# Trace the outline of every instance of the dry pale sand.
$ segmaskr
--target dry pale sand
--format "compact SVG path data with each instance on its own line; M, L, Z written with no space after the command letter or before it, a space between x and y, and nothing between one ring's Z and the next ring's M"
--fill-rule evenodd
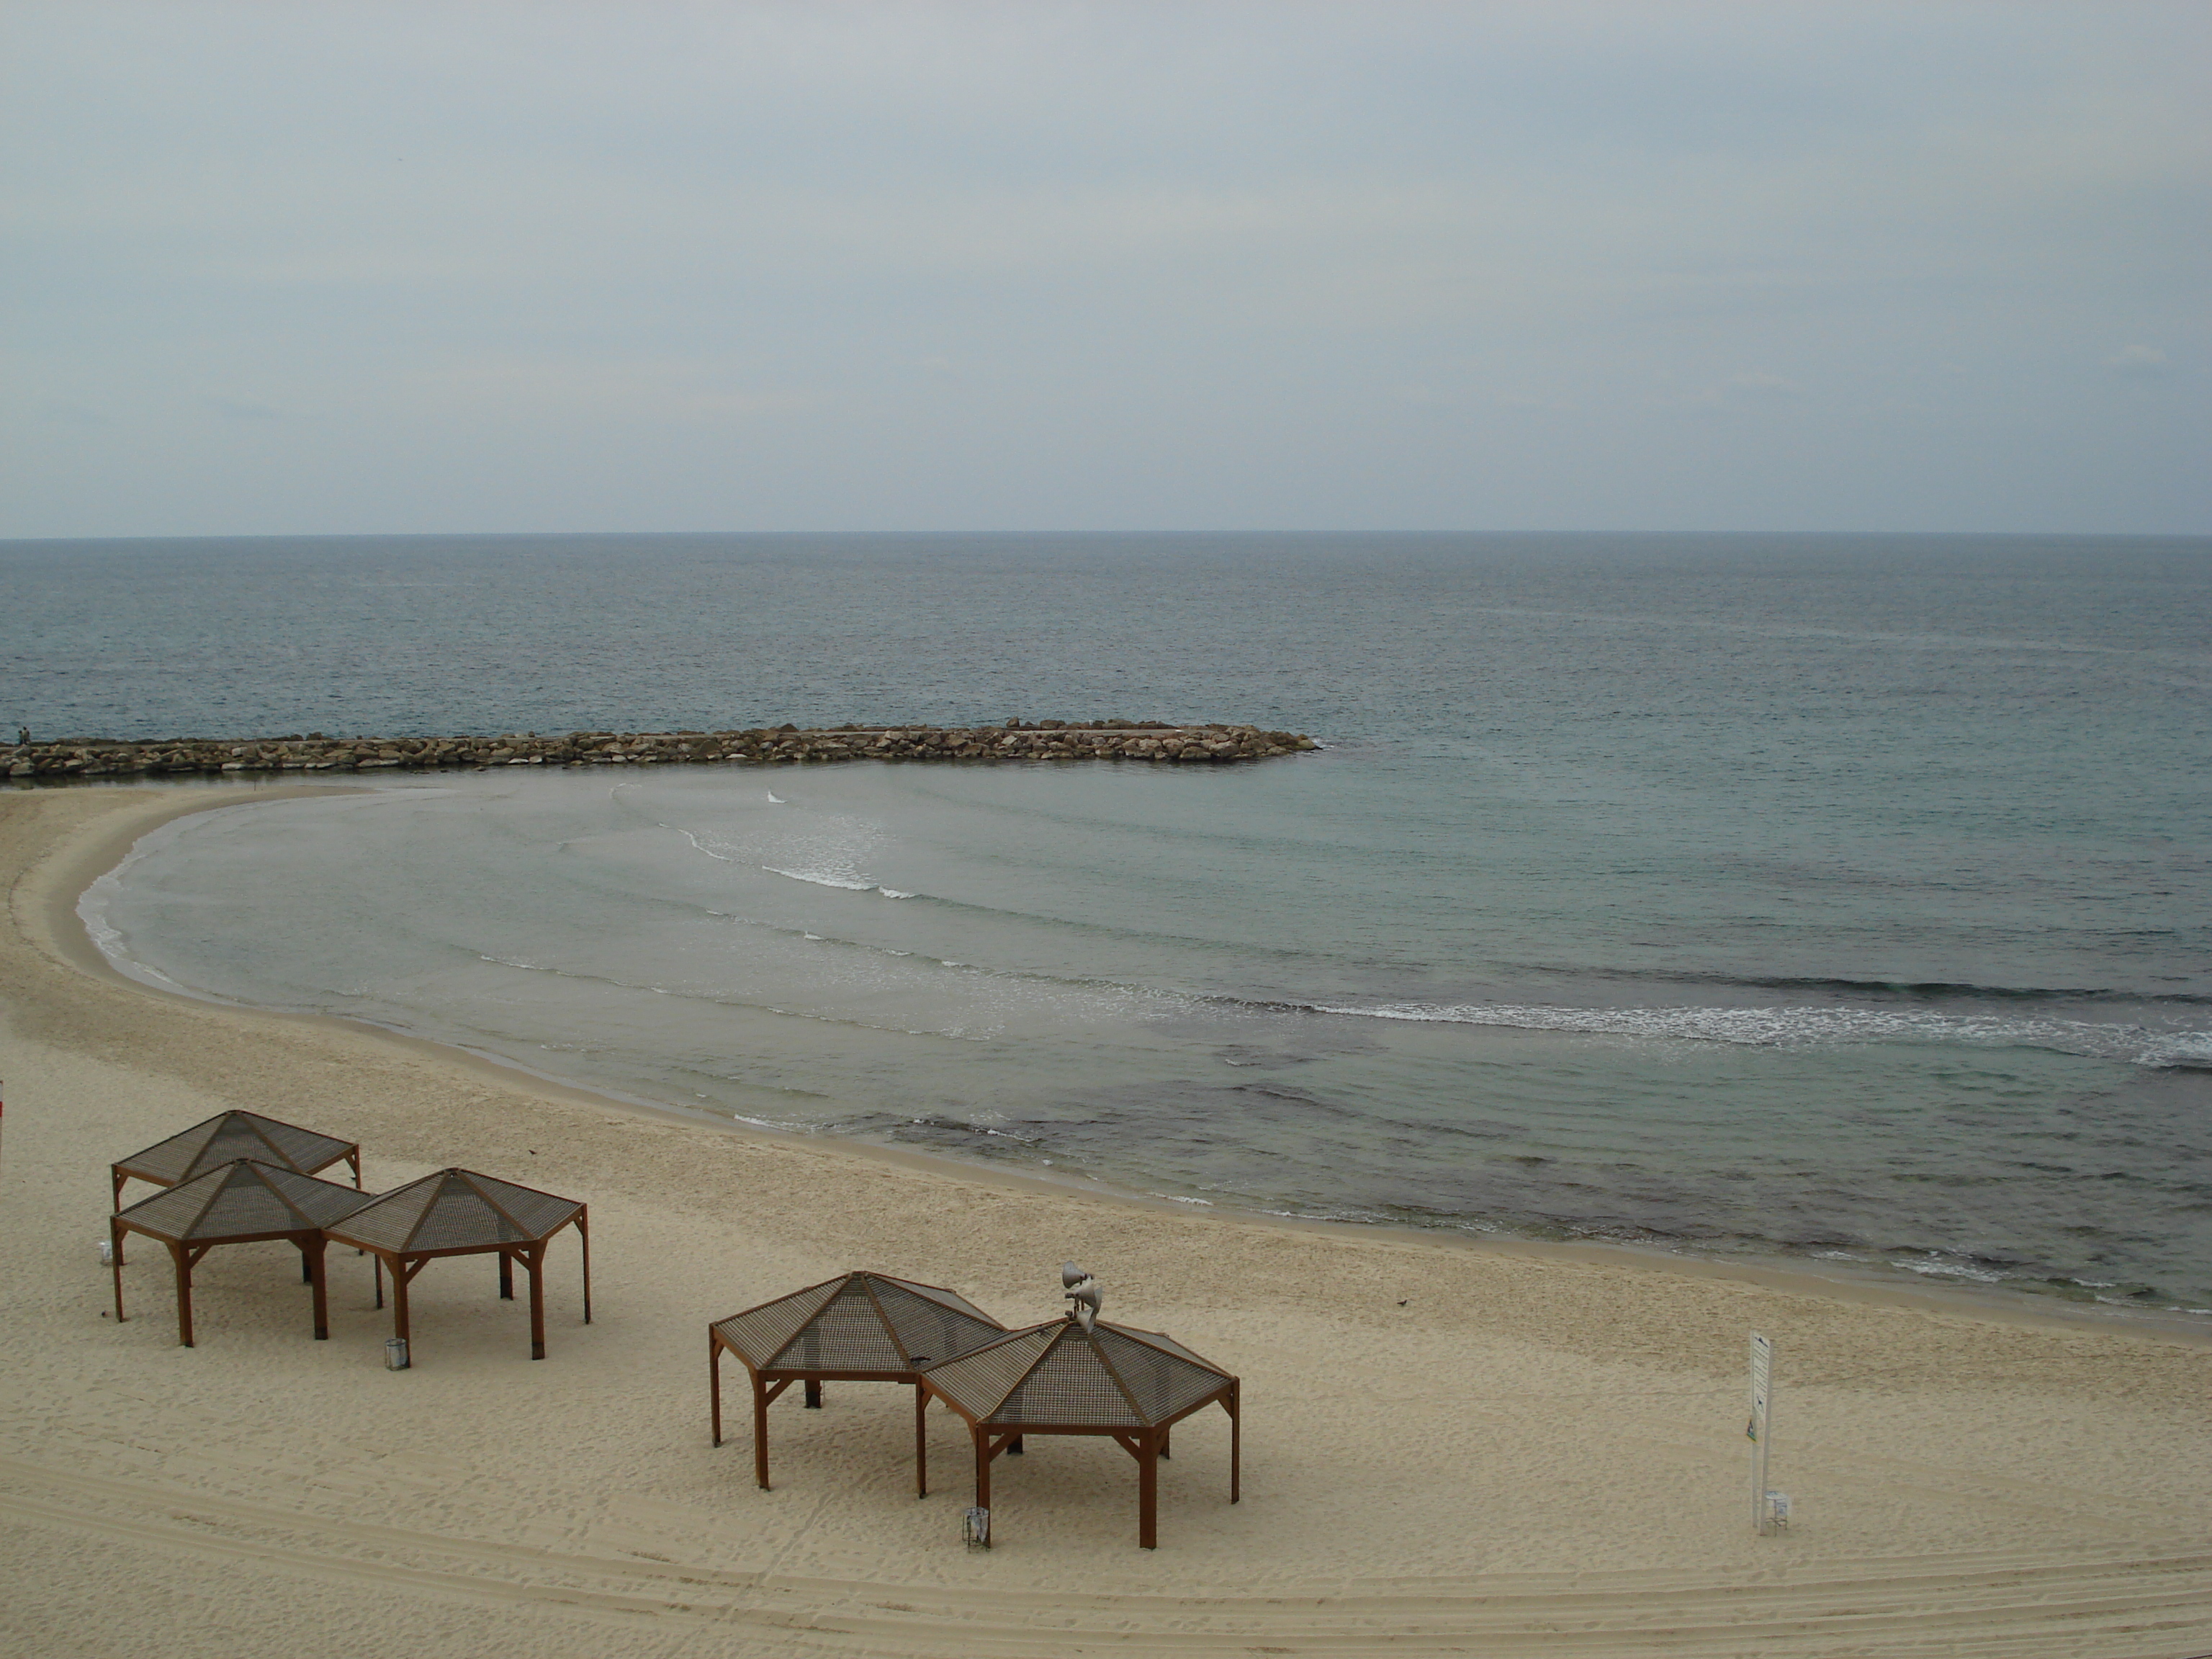
M664 1121L385 1034L165 998L104 971L74 917L76 896L155 821L249 793L83 789L0 796L0 866L11 900L0 953L6 1111L0 1171L5 1325L0 1348L0 1652L40 1656L592 1655L1233 1653L2195 1656L2212 1647L2212 1353L2200 1334L2038 1320L1778 1275L1686 1269L1599 1251L1481 1248L1175 1213L848 1149ZM1134 1466L1108 1443L1056 1439L999 1468L994 1552L960 1547L966 1442L935 1417L936 1492L911 1496L907 1391L833 1383L824 1411L775 1410L775 1492L753 1489L746 1438L708 1445L704 1329L708 1319L857 1265L951 1284L1012 1323L1057 1312L1057 1264L1072 1256L1101 1275L1112 1317L1169 1330L1246 1379L1245 1501L1227 1504L1225 1419L1193 1419L1163 1473L1160 1549L1135 1548ZM556 1247L547 1361L529 1362L522 1304L497 1302L485 1261L434 1263L416 1285L416 1369L386 1372L365 1261L334 1252L331 1340L310 1340L295 1255L280 1244L218 1251L199 1270L197 1349L177 1346L165 1255L142 1245L125 1276L135 1318L114 1324L99 1260L109 1161L234 1105L361 1139L372 1188L456 1163L590 1201L598 1322L580 1324L574 1245ZM1780 1351L1773 1479L1796 1503L1787 1536L1754 1538L1747 1523L1743 1353L1754 1328Z

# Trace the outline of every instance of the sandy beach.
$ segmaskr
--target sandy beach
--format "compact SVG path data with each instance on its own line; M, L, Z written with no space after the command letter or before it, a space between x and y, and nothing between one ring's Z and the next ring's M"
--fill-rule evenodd
M32 1656L293 1656L356 1650L478 1655L1291 1653L2197 1656L2212 1651L2212 1333L2058 1316L1593 1249L1477 1246L1169 1211L864 1149L699 1125L571 1091L449 1051L344 1024L216 1007L134 985L105 967L75 916L77 896L160 821L275 790L80 789L0 794L0 1650ZM994 1471L997 1548L963 1548L968 1442L949 1414L932 1417L933 1495L912 1497L908 1392L832 1383L825 1410L775 1409L775 1492L754 1489L746 1434L708 1443L707 1322L854 1267L948 1285L1011 1325L1054 1316L1066 1259L1100 1276L1110 1318L1170 1333L1244 1379L1243 1502L1228 1504L1226 1419L1192 1419L1162 1474L1159 1550L1135 1547L1135 1469L1110 1443L1055 1440ZM433 1263L414 1290L415 1369L386 1372L366 1259L332 1252L330 1341L311 1341L295 1254L280 1243L218 1250L196 1274L198 1347L179 1347L166 1257L141 1245L125 1274L131 1319L115 1324L100 1260L111 1161L234 1106L361 1141L372 1189L456 1164L591 1204L595 1323L581 1325L574 1243L552 1250L547 1360L532 1364L521 1304L496 1301L487 1262ZM1743 1355L1754 1329L1778 1348L1771 1483L1794 1499L1787 1534L1756 1538L1749 1528Z

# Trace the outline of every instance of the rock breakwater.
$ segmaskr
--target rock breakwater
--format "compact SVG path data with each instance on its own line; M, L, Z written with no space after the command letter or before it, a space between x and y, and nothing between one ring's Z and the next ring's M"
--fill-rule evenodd
M1163 722L1009 720L998 726L851 726L805 730L792 725L712 732L522 733L494 737L332 738L319 733L256 739L135 741L81 739L0 744L0 775L20 783L128 776L437 769L513 765L726 764L771 765L874 760L906 762L1127 761L1174 764L1222 764L1262 759L1318 748L1310 736L1240 725L1174 726Z

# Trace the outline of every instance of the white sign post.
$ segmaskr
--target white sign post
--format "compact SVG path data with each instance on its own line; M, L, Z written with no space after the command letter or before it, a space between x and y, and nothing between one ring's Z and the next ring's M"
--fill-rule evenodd
M1753 1516L1755 1533L1764 1535L1774 1531L1767 1487L1767 1467L1771 1435L1771 1394L1772 1343L1764 1336L1753 1333L1750 1338L1750 1416L1747 1431L1752 1442L1751 1463Z

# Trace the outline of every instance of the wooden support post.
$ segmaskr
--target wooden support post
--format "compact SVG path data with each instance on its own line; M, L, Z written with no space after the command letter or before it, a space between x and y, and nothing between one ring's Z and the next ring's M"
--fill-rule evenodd
M1170 1458L1170 1443L1171 1428L1163 1428L1158 1434L1159 1455L1164 1461Z
M111 1257L116 1320L119 1323L125 1322L121 1274L123 1261L121 1243L124 1230L118 1222L111 1221Z
M111 1209L119 1211L122 1207L119 1196L129 1177L112 1169L112 1199ZM115 1265L118 1267L122 1265L121 1231L118 1230L113 1234L115 1249L113 1252Z
M302 1244L301 1281L302 1285L312 1285L313 1281L312 1270L306 1247Z
M1157 1433L1147 1431L1140 1437L1139 1470L1139 1545L1143 1549L1157 1548L1158 1456L1159 1449L1159 1437Z
M581 1260L583 1290L583 1322L586 1326L592 1322L591 1267L588 1227L588 1206L580 1207L576 1221L581 1248Z
M375 1291L374 1308L380 1311L385 1305L384 1294L383 1256L380 1253L374 1256L373 1266Z
M804 1407L808 1409L821 1409L823 1405L823 1394L822 1382L817 1379L809 1378L805 1381L804 1394Z
M404 1341L410 1341L410 1360L411 1364L411 1345L409 1315L408 1286L410 1277L404 1258L394 1258L392 1276L392 1303L394 1312L393 1334Z
M753 1372L752 1378L754 1400L753 1428L757 1484L761 1490L770 1490L769 1474L767 1412L768 1401L765 1382L757 1372Z
M1232 1385L1224 1402L1228 1409L1231 1422L1231 1499L1232 1504L1241 1502L1241 1381Z
M915 1444L917 1498L922 1498L927 1496L927 1430L926 1415L928 1401L927 1392L918 1382L915 1385Z
M989 1510L991 1499L990 1465L992 1455L989 1444L989 1433L987 1427L978 1425L973 1431L976 1463L975 1507Z
M709 1337L711 1444L718 1448L722 1443L721 1421L721 1396L719 1361L721 1345L710 1328Z
M313 1334L316 1340L325 1340L329 1338L325 1268L326 1241L319 1234L301 1244L303 1261L312 1289Z
M179 1244L171 1244L175 1272L180 1346L194 1346L191 1286L191 1269L185 1248Z
M514 1300L513 1273L513 1259L509 1252L502 1250L498 1253L498 1293L500 1300Z
M545 1246L542 1241L522 1257L530 1277L530 1298L532 1356L532 1360L542 1360L545 1356L544 1317L543 1285L543 1270Z

